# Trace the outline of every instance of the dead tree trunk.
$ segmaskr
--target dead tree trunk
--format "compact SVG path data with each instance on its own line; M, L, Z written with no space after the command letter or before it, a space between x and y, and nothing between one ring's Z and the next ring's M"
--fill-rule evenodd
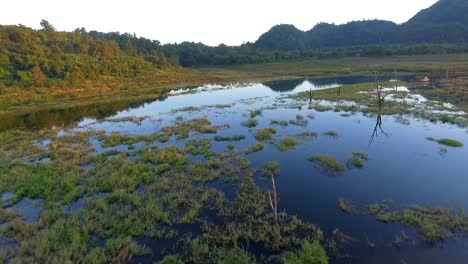
M273 198L271 192L269 192L269 197L270 205L273 211L274 215L275 223L277 227L279 227L278 216L278 198L275 180L274 181L274 176L275 175L271 174L272 185L273 189Z

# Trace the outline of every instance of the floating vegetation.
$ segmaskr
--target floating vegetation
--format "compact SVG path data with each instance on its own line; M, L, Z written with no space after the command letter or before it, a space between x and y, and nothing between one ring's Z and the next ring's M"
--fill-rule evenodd
M389 201L368 205L356 205L351 201L339 198L338 202L341 209L346 212L352 214L365 214L374 215L380 221L386 223L398 223L416 227L425 241L430 244L444 241L459 232L468 232L468 216L466 216L463 209L457 210L442 208L434 208L412 205L400 211L393 210Z
M299 115L297 115L295 120L291 120L288 122L292 125L301 126L307 126L308 124L308 120L306 120L303 116Z
M295 149L295 148L299 143L297 140L291 137L287 137L287 138L282 139L279 145L277 146L278 150L282 151L283 152L290 150Z
M309 157L309 161L318 161L322 168L329 172L331 174L337 174L344 171L345 170L345 166L340 162L334 158L328 155L316 155Z
M189 106L178 110L176 111L187 112L197 112L202 110L203 109L199 107Z
M324 112L329 111L333 109L331 106L326 106L318 104L317 104L313 106L313 110L314 109L319 112Z
M190 140L186 143L185 148L185 152L189 153L196 156L197 155L203 154L204 155L211 150L211 139L203 139L199 140Z
M297 135L298 138L299 136L299 138L307 140L315 137L319 137L318 136L317 132L311 131L305 131L307 132L303 132Z
M233 135L235 136L226 137L220 136L216 136L215 135L214 140L218 142L227 141L240 141L246 138L244 135Z
M249 155L250 154L257 152L262 151L264 147L264 145L260 143L257 143L257 144L250 146L245 152L245 154Z
M453 139L444 138L446 139L436 139L432 137L427 137L428 140L437 142L438 143L442 145L453 147L462 147L465 145L461 142Z
M328 258L325 251L318 241L316 240L312 242L306 240L301 243L301 248L295 252L287 253L283 258L283 263L288 264L304 263L319 264L328 264Z
M252 128L257 126L259 122L257 119L251 119L244 121L240 124L245 127Z
M333 137L338 137L338 133L336 131L330 130L332 131L328 131L324 133L325 135Z
M262 111L260 110L254 110L256 111L251 111L250 114L250 118L253 119L258 116L262 114Z
M348 167L363 168L365 164L365 160L369 159L367 153L357 151L353 151L347 161L347 165Z
M264 129L259 129L256 133L255 138L259 141L263 141L272 139L273 135L277 133L277 130L274 128L262 128Z
M289 122L285 120L272 120L270 124L273 125L279 125L283 127L287 127L289 124Z
M348 113L347 113L343 113L339 115L342 117L349 117L353 115Z
M161 128L167 138L173 135L177 135L177 139L183 139L188 138L191 131L195 131L201 134L213 134L217 133L218 129L230 127L228 125L218 126L212 126L212 122L207 118L199 118L186 121L177 121L177 125Z

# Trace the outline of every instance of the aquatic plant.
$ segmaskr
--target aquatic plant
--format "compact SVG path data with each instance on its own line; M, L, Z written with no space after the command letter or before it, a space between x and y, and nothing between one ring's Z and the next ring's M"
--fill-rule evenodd
M242 140L246 138L244 135L233 135L235 136L226 137L220 136L216 136L215 135L214 140L218 142L225 141L238 141Z
M250 128L255 127L258 125L259 121L256 119L248 119L250 120L243 121L241 124L242 126Z
M437 142L438 143L442 145L453 147L462 147L465 145L461 142L453 139L443 138L445 139L435 139L432 137L427 137L428 140Z
M249 147L245 152L245 154L249 155L250 154L261 151L262 149L263 151L264 145L260 143L256 143L258 144L255 144Z
M325 135L333 137L337 137L338 135L339 134L335 131L333 130L329 131L328 131L324 133Z
M267 140L272 139L274 133L275 135L277 132L275 128L264 128L262 129L257 130L255 137L258 141L263 141Z
M352 214L357 212L357 210L355 204L354 205L353 201L344 199L345 198L339 198L338 200L338 204L341 210L347 213L348 213Z
M273 120L269 123L272 125L279 125L283 127L287 127L289 124L289 122L285 120Z
M304 240L301 245L301 248L295 252L286 253L283 257L283 263L288 264L306 263L317 264L328 264L328 258L325 251L318 241L316 240L312 242L308 240Z
M318 161L322 168L323 168L329 172L331 174L336 174L344 171L345 170L345 166L339 162L339 161L332 157L328 155L316 155L309 157L309 161Z
M277 146L278 150L282 151L283 152L290 150L295 149L295 148L299 143L298 141L291 137L287 137L283 139L282 139L279 145Z
M295 120L291 120L288 122L292 125L301 126L307 126L308 122L308 120L306 120L303 116L299 115L297 115Z
M155 263L158 264L184 264L184 262L178 257L174 255L168 255L170 256L166 256L160 261Z
M250 114L250 118L253 119L258 116L262 114L262 111L260 110L254 110L256 111L251 111Z
M304 139L309 139L315 137L319 136L318 135L316 132L312 131L305 131L307 132L303 132L297 135L297 137Z
M368 157L367 153L357 151L353 151L347 161L348 168L349 167L362 168L364 167L365 163L364 161L368 159Z

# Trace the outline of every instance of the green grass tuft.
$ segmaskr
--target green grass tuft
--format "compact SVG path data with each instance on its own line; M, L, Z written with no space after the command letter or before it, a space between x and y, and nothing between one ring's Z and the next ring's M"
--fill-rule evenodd
M345 166L339 162L339 161L332 157L328 155L315 155L310 157L309 158L310 161L315 161L319 162L322 167L323 168L327 170L330 174L336 174L344 171L345 170Z

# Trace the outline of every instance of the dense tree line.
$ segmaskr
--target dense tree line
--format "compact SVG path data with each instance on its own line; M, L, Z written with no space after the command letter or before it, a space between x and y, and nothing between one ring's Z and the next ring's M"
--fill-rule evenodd
M135 49L130 41L127 47L122 47L115 41L98 38L79 30L72 32L57 32L51 24L44 20L41 22L42 30L36 30L23 26L0 26L0 85L6 86L17 85L26 87L31 86L39 87L53 85L53 83L66 81L72 84L79 83L86 79L98 79L106 76L117 77L134 77L149 71L173 66L163 54L155 49L143 53Z

